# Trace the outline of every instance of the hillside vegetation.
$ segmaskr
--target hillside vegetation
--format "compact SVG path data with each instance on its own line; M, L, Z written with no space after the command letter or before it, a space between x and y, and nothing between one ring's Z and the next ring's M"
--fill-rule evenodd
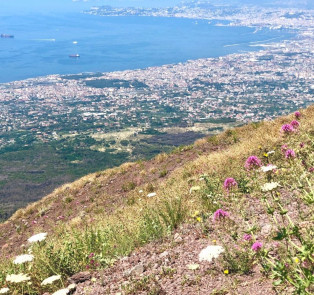
M71 184L65 185L38 202L18 211L6 222L0 225L0 294L43 294L47 292L57 294L290 294L313 294L314 248L313 211L314 197L313 179L314 171L314 105L306 109L271 122L260 122L229 130L219 135L199 140L193 145L178 148L169 154L161 154L147 162L128 163L116 168L88 175ZM77 273L86 270L92 274L88 281L69 286L68 278ZM43 233L28 240L33 234ZM199 253L208 246L212 247Z

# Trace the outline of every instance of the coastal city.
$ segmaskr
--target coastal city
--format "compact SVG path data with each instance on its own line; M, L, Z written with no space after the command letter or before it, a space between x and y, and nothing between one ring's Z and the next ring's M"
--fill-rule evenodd
M218 5L211 4L206 1L195 1L169 8L150 8L118 7L105 6L93 7L84 13L95 15L108 16L142 16L165 17L171 17L208 20L214 22L219 26L253 26L257 28L266 27L273 29L281 29L285 28L290 29L306 30L310 27L314 26L313 10L297 8L278 8L274 10L272 7L262 6L260 5L256 6L252 5L248 6Z
M232 54L224 57L195 60L183 63L143 69L118 72L59 76L54 75L9 83L0 85L0 99L2 106L0 117L1 132L8 134L13 131L27 130L35 135L37 139L45 141L58 138L58 134L70 133L74 134L84 130L86 134L116 132L130 127L158 129L171 126L192 126L196 123L217 122L237 122L241 124L255 121L268 120L313 103L314 96L313 55L314 49L313 38L303 35L294 40L276 44L264 44L264 50L239 54ZM1 146L11 143L14 138L2 138Z

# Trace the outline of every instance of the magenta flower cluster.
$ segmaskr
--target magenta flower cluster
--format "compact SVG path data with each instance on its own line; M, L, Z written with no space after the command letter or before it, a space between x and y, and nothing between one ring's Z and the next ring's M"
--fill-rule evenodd
M302 114L298 111L297 110L294 114L296 119L300 119L301 115Z
M237 187L238 185L238 184L234 178L226 178L223 185L224 189L227 191L231 190L233 187Z
M294 127L290 124L284 124L283 126L282 124L281 131L284 132L286 134L291 133L295 131Z
M297 120L293 120L290 124L294 129L297 129L300 125L300 124Z
M256 252L258 252L262 247L263 246L261 242L255 242L252 246L252 250Z
M289 149L287 150L286 150L285 154L285 158L288 159L295 158L296 156L296 155L294 151L295 150Z
M221 209L218 209L218 210L214 212L213 220L216 221L214 220L218 220L229 216L229 213Z
M244 240L246 241L250 241L252 238L253 237L249 234L245 234L243 237Z
M260 167L262 164L261 160L256 156L252 155L254 156L247 157L249 158L247 159L245 164L245 168L249 170Z

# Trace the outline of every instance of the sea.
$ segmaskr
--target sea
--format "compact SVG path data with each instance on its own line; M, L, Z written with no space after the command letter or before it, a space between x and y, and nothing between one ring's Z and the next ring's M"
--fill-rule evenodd
M61 12L57 14L29 13L22 15L0 15L0 34L13 34L14 38L0 38L0 83L54 74L72 74L86 72L104 72L143 68L177 63L195 59L224 56L230 54L263 49L260 45L272 42L277 42L293 38L295 32L287 30L257 29L252 27L239 27L227 26L227 22L178 18L144 17L137 16L107 17L91 15L78 12ZM71 54L79 54L79 58L70 58Z

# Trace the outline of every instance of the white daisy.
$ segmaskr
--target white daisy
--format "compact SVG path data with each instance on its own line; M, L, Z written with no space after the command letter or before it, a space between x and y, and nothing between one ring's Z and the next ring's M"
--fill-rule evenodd
M33 255L25 254L24 255L20 255L15 258L13 262L15 264L22 264L24 263L33 261L34 257Z
M267 166L263 166L259 169L263 172L267 172L272 171L278 168L276 167L278 166L274 165L271 164Z
M0 294L7 294L9 292L9 288L4 288L0 289Z
M262 186L261 187L262 191L265 192L271 191L275 189L279 186L279 183L275 182L270 182L272 183L267 183Z
M214 259L212 258L218 258L220 254L224 252L224 248L222 246L212 245L213 246L208 246L208 247L202 250L201 251L199 254L199 261L206 261L210 262Z
M202 188L199 186L195 186L191 187L189 192L190 194L195 191L198 191Z
M28 239L28 242L31 243L40 242L46 239L47 235L47 233L40 233L35 235L34 235Z
M152 197L156 196L156 195L155 191L154 193L151 193L147 194L147 197Z
M17 275L15 274L7 275L6 277L6 281L14 283L19 283L27 281L31 280L30 279L30 277L25 274L21 273Z
M66 295L71 291L67 288L63 289L61 289L53 293L52 295Z
M53 275L55 276L51 276L43 280L41 284L42 286L50 284L54 283L53 282L61 279L61 276L59 275Z

